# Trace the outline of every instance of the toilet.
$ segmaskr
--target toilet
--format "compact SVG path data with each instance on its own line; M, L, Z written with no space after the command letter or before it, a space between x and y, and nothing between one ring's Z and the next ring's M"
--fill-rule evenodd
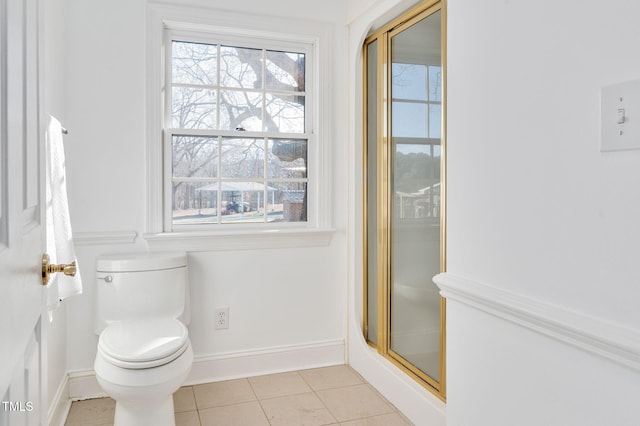
M94 365L97 381L105 392L116 401L114 426L138 426L142 425L175 426L172 394L184 383L192 367L193 355L186 325L190 322L187 258L185 253L136 253L99 256L96 265L96 294L95 331L99 336L97 352Z

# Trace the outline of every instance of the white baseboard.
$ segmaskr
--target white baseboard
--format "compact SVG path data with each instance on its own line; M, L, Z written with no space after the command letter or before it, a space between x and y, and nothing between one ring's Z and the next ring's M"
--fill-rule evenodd
M47 415L48 422L47 424L51 426L64 426L71 405L71 401L69 397L69 376L65 375L63 380L60 384L53 399Z
M197 356L194 361L193 367L187 380L186 384L198 384L291 371L341 364L345 364L345 345L343 339L300 345L283 346L258 350L235 352L205 356Z
M292 345L246 351L233 352L211 355L195 356L191 372L184 385L191 385L285 372L343 364L345 363L345 344L343 339L334 340L300 345ZM93 370L69 372L69 400L79 400L102 397L106 396L98 384Z
M106 397L107 395L101 388L96 379L94 370L85 370L83 371L79 371L69 372L69 399L73 401L96 398Z
M592 317L522 295L513 293L464 277L454 275L450 273L442 273L434 276L434 281L439 287L444 298L462 303L558 340L583 350L636 370L640 372L640 332L597 318Z

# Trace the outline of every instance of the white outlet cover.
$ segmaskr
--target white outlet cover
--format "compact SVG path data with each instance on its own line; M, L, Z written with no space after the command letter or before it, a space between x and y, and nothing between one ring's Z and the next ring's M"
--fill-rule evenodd
M600 112L601 126L600 143L602 152L623 150L640 149L640 79L607 86L601 88L601 108ZM624 123L618 123L622 112L619 110L624 110Z
M215 308L215 323L214 327L216 330L227 329L229 328L229 306L221 306ZM222 322L221 320L222 315Z

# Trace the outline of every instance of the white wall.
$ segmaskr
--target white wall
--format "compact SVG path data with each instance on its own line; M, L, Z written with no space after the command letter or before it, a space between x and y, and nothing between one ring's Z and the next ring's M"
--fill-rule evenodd
M452 293L447 313L448 421L449 425L636 425L640 411L631 396L640 394L639 371L593 354L596 344L586 351L545 336L556 326L563 330L559 339L568 342L573 329L580 338L592 333L597 341L606 341L611 334L631 336L618 342L631 348L626 360L639 357L640 311L637 306L640 295L638 259L640 252L640 190L640 151L601 153L599 149L599 89L604 85L640 78L640 57L635 53L640 35L638 3L622 0L606 2L570 0L566 1L450 0L448 30L448 275L467 278L467 284L457 288L463 293L477 285L478 303ZM516 302L510 306L517 315L529 316L521 307L536 307L554 317L577 319L574 325L564 321L542 325L536 333L495 316L488 308L494 301L481 299L494 291ZM592 323L614 333L581 327Z
M141 235L146 231L145 110L146 4L144 0L112 0L106 1L63 0L67 22L67 114L64 125L71 131L67 138L69 197L74 232L90 244L77 246L86 293L68 301L68 368L72 371L92 370L97 339L92 332L95 257L106 252L146 250L147 246ZM197 360L248 354L341 341L345 338L346 298L346 170L344 126L344 80L339 77L344 67L344 9L340 1L304 4L285 0L266 2L254 0L233 2L173 2L186 5L219 6L230 12L270 15L283 18L303 16L328 23L332 29L331 48L333 52L328 79L333 82L330 92L324 94L331 114L323 117L332 133L324 139L330 144L332 225L336 230L328 246L306 248L201 252L189 254L192 317L190 335ZM214 331L214 307L222 305L230 306L230 329ZM138 233L135 243L118 242L111 244L105 240L121 231ZM94 233L106 233L104 237L92 237ZM332 358L325 363L337 362Z
M640 375L638 371L547 335L449 298L447 308L448 389L447 408L447 426L475 425L500 426L516 425L523 426L599 426L603 425L636 426L640 415L637 398L640 393Z
M187 4L195 6L213 8L217 10L235 12L247 15L255 15L272 16L293 19L300 19L308 21L333 22L341 26L344 22L344 17L345 9L344 0L327 0L320 2L313 0L276 0L270 1L248 0L235 0L231 2L224 0L195 0L171 1L160 0L154 3L183 4Z
M620 323L640 325L640 313L635 302L640 298L640 287L631 284L640 281L640 270L634 266L639 251L640 227L634 226L640 214L640 192L631 190L639 175L640 151L605 153L599 152L599 90L603 85L640 78L640 57L629 53L640 36L636 20L640 5L622 0L609 2L604 9L597 1L481 2L451 0L449 16L449 126L450 151L449 180L450 190L449 269L543 300L547 300Z
M64 0L67 38L66 70L67 86L66 96L67 116L63 124L70 130L66 140L68 190L74 232L144 230L145 204L145 170L144 166L145 130L145 2L141 0L92 1ZM85 269L93 268L85 261Z

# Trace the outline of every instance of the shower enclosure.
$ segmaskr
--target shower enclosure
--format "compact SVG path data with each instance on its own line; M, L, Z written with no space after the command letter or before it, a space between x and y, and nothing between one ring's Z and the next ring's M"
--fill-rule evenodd
M369 343L385 356L421 382L441 398L445 398L444 334L445 304L432 280L433 276L445 270L445 214L444 75L443 7L439 1L425 1L371 35L365 42L364 52L365 84L365 162L365 322L364 333Z

